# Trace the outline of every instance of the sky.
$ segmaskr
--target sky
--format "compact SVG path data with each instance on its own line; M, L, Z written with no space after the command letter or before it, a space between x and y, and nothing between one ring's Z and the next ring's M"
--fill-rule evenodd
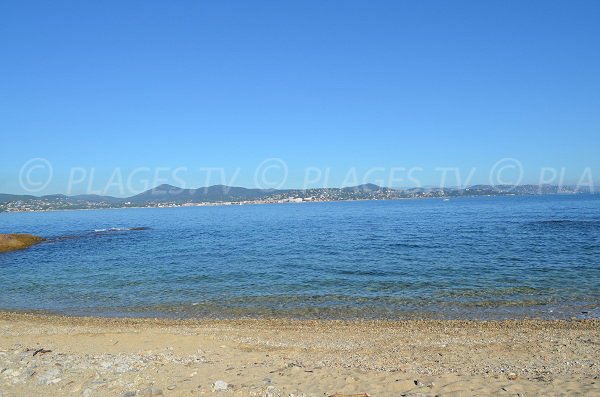
M222 183L248 187L330 187L370 182L392 186L459 185L494 182L598 183L600 175L600 3L596 1L167 1L8 1L0 3L0 194L100 193L125 196L163 182L190 188Z

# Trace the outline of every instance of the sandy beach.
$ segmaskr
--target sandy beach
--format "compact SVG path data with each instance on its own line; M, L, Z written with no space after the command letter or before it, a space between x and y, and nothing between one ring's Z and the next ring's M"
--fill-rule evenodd
M0 314L0 396L178 396L201 395L246 396L328 396L336 394L382 396L464 396L599 395L600 320L562 321L530 320L508 321L417 321L395 322L373 321L344 322L334 321L256 320L184 320L82 318L4 312Z

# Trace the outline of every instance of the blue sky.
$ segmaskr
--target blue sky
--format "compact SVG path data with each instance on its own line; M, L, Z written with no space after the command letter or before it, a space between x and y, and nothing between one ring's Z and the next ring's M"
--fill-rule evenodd
M598 182L600 174L600 1L491 1L310 1L278 2L274 1L204 2L197 1L7 2L0 3L0 132L1 136L0 193L24 193L22 168L29 159L44 158L52 165L52 178L40 193L86 193L91 187L113 195L128 194L118 187L117 171L139 189L141 180L157 173L168 182L196 188L207 184L206 168L223 168L224 181L247 187L257 185L256 167L268 158L283 159L289 172L280 187L303 187L309 166L329 173L329 179L311 182L311 186L352 184L348 176L355 169L359 182L387 181L391 169L419 168L418 179L422 185L439 184L441 168L458 167L464 178L475 168L472 183L487 183L494 164L504 158L516 158L524 169L522 182L536 183L544 166L564 170L566 182L577 183L587 168ZM85 181L68 185L69 175ZM406 177L391 184L410 185ZM44 178L35 169L29 179ZM173 173L178 166L187 170Z

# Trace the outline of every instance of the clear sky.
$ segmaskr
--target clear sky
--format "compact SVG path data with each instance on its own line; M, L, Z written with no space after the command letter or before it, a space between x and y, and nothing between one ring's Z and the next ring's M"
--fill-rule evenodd
M30 159L43 158L52 165L52 180L39 193L84 193L90 189L85 181L67 187L69 176L93 181L92 186L105 186L117 169L136 186L151 173L160 173L169 182L196 188L207 184L206 168L222 168L226 182L249 187L256 185L256 167L267 159L282 159L289 172L280 187L302 187L309 166L329 173L329 179L310 182L313 186L350 184L348 173L356 169L359 182L378 182L394 168L419 168L418 179L424 185L439 183L439 168L459 167L465 179L472 168L477 170L471 183L487 183L489 170L501 159L516 158L525 170L522 182L537 182L542 167L564 168L567 181L575 184L587 168L598 182L600 175L600 1L136 1L3 1L0 5L0 193L24 193L22 168ZM104 192L117 195L128 194L113 184ZM24 173L34 180L43 169ZM397 180L391 184L410 185L407 181ZM210 184L221 182L213 174Z

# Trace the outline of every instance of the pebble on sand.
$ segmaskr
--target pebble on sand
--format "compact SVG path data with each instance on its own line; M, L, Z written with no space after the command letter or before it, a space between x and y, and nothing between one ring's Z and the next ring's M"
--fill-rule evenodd
M224 391L228 389L229 385L229 384L224 381L220 380L214 381L212 391Z
M153 387L149 387L139 391L136 396L146 397L163 396L163 393L161 389Z

